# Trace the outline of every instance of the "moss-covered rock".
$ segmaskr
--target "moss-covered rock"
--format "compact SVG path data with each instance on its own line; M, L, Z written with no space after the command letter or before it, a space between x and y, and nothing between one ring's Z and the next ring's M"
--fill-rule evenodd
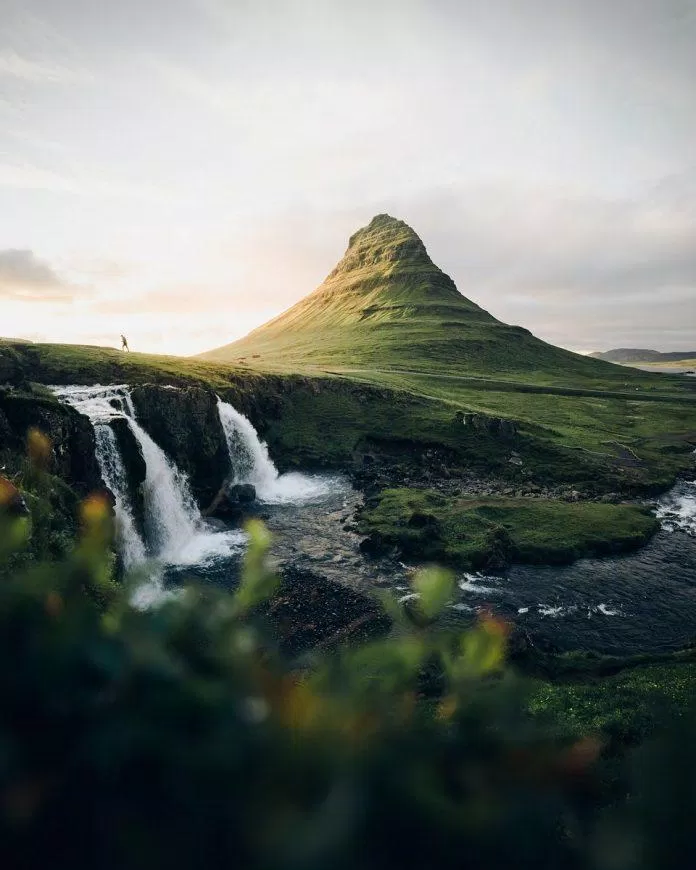
M397 546L404 555L418 561L444 562L468 570L500 570L515 562L537 564L564 564L585 556L615 554L635 549L646 543L659 528L659 523L647 508L632 504L574 503L543 499L489 498L467 498L447 496L431 490L401 488L386 490L368 501L359 518L360 529L371 540L378 539L384 548Z
M0 422L0 432L2 439L0 446L23 455L28 429L35 428L44 433L51 442L53 454L50 471L70 484L78 494L85 495L104 486L95 454L95 446L93 429L88 419L73 409L52 399L0 390L0 412L3 418Z

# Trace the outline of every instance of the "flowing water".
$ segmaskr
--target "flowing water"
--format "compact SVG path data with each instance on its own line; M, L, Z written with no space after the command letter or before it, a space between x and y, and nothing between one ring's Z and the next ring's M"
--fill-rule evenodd
M114 431L107 423L94 423L96 451L97 458L104 481L114 496L114 515L119 547L124 566L128 570L145 561L146 555L144 542L136 527L129 499L127 476L118 448Z
M294 504L319 500L342 486L342 478L323 475L312 475L294 472L281 475L270 458L266 444L261 442L251 422L231 405L218 398L218 412L227 443L231 464L234 471L233 483L248 483L254 485L259 501L269 504Z
M451 620L468 620L481 608L491 609L562 649L592 649L602 652L622 654L672 649L696 639L696 483L681 483L660 501L656 511L663 528L648 546L634 554L614 558L586 559L564 567L515 566L502 576L459 575L456 599L449 612ZM114 494L119 543L124 563L133 567L148 558L164 566L142 596L146 605L161 595L162 583L179 583L188 576L232 588L237 581L246 538L239 530L213 528L201 518L185 477L137 421L127 387L62 387L54 389L59 397L89 416L94 424L98 459L105 481ZM363 558L351 519L362 498L344 477L334 475L280 474L249 420L230 405L218 399L218 411L228 447L234 483L252 483L259 499L255 509L268 525L274 536L272 554L279 563L314 572L365 590L387 586L403 597L411 593L409 582L413 568L393 559L374 561ZM108 421L125 416L146 462L144 536L140 536L130 503L127 481L116 438Z
M96 452L102 476L114 496L114 509L117 540L125 567L134 568L149 561L148 584L139 597L141 604L157 600L162 590L164 569L210 564L227 559L242 551L246 537L238 530L214 530L204 521L190 491L186 477L166 455L137 421L129 390L126 386L97 386L91 387L60 386L52 388L57 397L90 418L95 432ZM117 439L109 422L116 418L124 418L138 444L145 463L146 475L142 488L144 503L144 535L138 531L130 498L124 465L118 447Z

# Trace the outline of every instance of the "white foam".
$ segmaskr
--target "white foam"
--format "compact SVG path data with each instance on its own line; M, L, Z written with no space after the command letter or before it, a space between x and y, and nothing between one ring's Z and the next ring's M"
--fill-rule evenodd
M133 568L146 562L148 552L159 565L177 566L208 565L237 553L244 547L246 539L241 531L214 531L205 525L191 492L187 477L167 456L138 422L129 389L126 385L58 386L52 388L57 397L89 417L95 430L98 460L105 483L114 494L118 540L126 568ZM143 485L147 547L136 530L128 495L126 476L115 436L108 422L117 418L125 419L139 445L146 466L146 476ZM165 600L172 595L162 585L161 568L151 562L148 566L150 575L134 596L136 606Z
M622 612L618 609L612 608L602 602L596 607L596 611L600 613L605 616L610 617L623 616Z
M690 483L686 483L679 486L661 500L655 511L657 518L661 521L663 530L670 532L684 532L692 537L696 537L696 481Z
M478 594L491 594L500 595L502 590L488 584L492 582L501 582L501 578L483 575L479 573L473 574L467 573L458 579L457 583L460 590Z
M288 504L318 501L331 494L349 488L346 479L339 476L316 475L291 472L281 475L271 459L266 444L260 440L252 423L232 406L218 397L218 412L225 436L233 472L233 484L251 483L255 488L258 500L267 504Z

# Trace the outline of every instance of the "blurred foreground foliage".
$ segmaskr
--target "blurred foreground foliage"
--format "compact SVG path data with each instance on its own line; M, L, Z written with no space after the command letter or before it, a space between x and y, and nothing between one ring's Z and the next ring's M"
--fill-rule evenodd
M179 590L145 611L132 605L134 584L148 582L141 576L121 585L112 581L109 502L95 496L82 504L80 537L66 559L22 564L15 555L30 539L30 521L0 508L0 557L16 566L0 580L0 861L2 867L143 868L233 867L290 870L317 868L531 867L538 868L660 868L689 866L693 857L696 755L691 717L683 717L664 737L619 761L607 757L599 736L561 737L562 731L528 714L527 683L505 667L506 626L488 615L463 636L436 630L437 615L452 594L452 576L435 568L419 574L408 609L387 596L383 601L396 626L388 638L323 651L301 662L285 661L263 629L258 605L275 591L275 578L266 568L267 531L252 523L243 581L233 595L201 587ZM438 692L424 690L427 673L438 673Z

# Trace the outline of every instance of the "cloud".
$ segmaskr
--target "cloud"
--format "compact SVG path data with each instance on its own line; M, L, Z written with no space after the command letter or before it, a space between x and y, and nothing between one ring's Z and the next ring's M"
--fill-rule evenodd
M0 187L4 186L28 190L41 190L85 196L131 199L149 202L172 202L174 198L172 193L166 189L149 183L138 183L119 179L76 173L59 172L45 169L26 163L20 164L0 163Z
M8 76L31 83L70 84L89 82L94 77L85 70L66 66L59 63L30 59L11 50L0 51L0 76Z
M72 302L76 294L76 288L65 282L47 263L36 257L33 251L17 249L0 250L0 299L9 299L22 301L67 303Z

